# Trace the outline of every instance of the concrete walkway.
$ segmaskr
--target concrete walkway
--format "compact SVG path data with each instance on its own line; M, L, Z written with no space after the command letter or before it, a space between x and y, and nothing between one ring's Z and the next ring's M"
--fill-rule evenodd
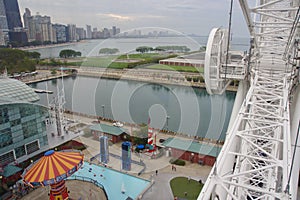
M158 170L158 174L156 177L155 173L144 175L145 176L149 176L151 181L151 176L153 177L152 179L155 182L151 188L143 195L142 200L162 199L165 200L173 200L174 198L172 191L170 187L170 182L173 178L178 177L191 177L191 179L193 179L197 181L201 180L204 183L206 180L211 169L211 167L207 166L201 166L197 164L193 164L187 163L187 165L185 166L176 166L176 171L172 171L171 166L171 165L168 166L160 170Z
M132 159L137 161L141 158L146 165L145 173L141 174L139 177L152 181L153 179L154 183L153 186L143 195L142 199L145 200L159 199L168 200L173 200L174 198L170 186L169 182L175 177L190 177L198 182L200 180L204 183L208 176L212 168L208 166L202 166L198 164L194 163L186 162L186 166L176 166L176 171L172 171L171 163L169 163L170 157L163 156L157 159L151 159L144 155L140 157L135 154L132 154ZM85 144L87 148L84 152L86 161L89 161L91 157L99 154L100 148L99 141L81 136L75 139ZM110 162L109 160L108 166L114 169L121 171L121 161L116 158L110 157ZM109 147L109 151L117 155L121 155L121 149L120 144L115 144ZM142 167L137 165L132 164L132 170L127 173L137 176ZM156 177L156 170L158 171L158 175ZM98 161L94 161L92 162L98 163Z

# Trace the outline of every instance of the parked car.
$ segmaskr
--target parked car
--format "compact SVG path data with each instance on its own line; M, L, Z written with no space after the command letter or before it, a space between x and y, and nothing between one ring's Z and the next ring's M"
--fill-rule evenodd
M125 126L120 122L117 122L113 123L113 126L121 127Z

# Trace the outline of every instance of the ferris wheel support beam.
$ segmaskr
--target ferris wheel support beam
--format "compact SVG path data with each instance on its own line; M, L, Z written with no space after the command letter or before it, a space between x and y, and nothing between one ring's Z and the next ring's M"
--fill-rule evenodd
M254 39L254 44L256 48L257 45L256 34L254 29L254 25L251 17L250 10L249 6L248 5L247 1L239 0L239 2L241 6L242 11L244 15L248 29L251 35Z
M292 156L291 152L292 146L295 142L295 129L291 130L290 113L290 106L294 93L299 92L299 70L295 66L299 66L300 48L300 2L296 0L258 0L256 7L250 8L251 0L239 0L253 43L252 44L248 63L250 74L250 88L235 120L228 131L224 145L208 178L197 200L224 199L229 200L236 199L249 200L247 199L274 200L280 199L287 200L296 199L296 183L299 175L291 175L292 171L299 173L299 164L293 168L293 163L299 163L300 158Z

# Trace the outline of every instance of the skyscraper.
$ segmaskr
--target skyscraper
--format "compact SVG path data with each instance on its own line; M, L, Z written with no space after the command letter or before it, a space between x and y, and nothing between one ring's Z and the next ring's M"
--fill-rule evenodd
M0 0L0 45L6 45L8 38L8 27L7 20L6 16L5 7L3 0Z
M30 11L27 7L23 16L25 27L27 31L28 38L30 42L35 41L45 42L48 41L52 42L56 42L56 37L52 29L51 19L50 16L41 16L40 14L34 15L32 16Z
M67 40L68 42L72 42L76 41L76 25L74 24L68 24L67 29L67 31L68 29L67 34L68 32L67 37L68 35Z
M25 13L23 15L24 27L28 29L29 25L29 19L31 16L31 10L30 12L29 8L25 8Z
M56 42L60 43L62 42L66 42L67 40L67 27L65 25L59 24L55 24L52 26L54 31L55 31L56 38Z
M11 43L9 44L18 45L23 44L27 42L27 36L23 29L20 15L18 1L16 0L0 0L0 45L7 45L9 41Z
M9 31L10 30L15 30L13 29L18 28L22 27L22 24L19 9L18 1L16 0L3 0L6 14L7 22Z
M87 31L86 30L86 35L87 39L91 39L92 37L92 30L91 25L86 25Z

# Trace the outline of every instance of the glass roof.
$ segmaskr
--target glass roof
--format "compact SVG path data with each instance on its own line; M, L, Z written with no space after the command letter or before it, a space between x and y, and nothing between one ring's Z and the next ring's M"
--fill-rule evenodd
M4 78L0 78L0 97L10 98L16 100L26 101L33 102L37 101L40 99L38 95L36 94L32 88L28 86L24 83L20 81L14 79Z

